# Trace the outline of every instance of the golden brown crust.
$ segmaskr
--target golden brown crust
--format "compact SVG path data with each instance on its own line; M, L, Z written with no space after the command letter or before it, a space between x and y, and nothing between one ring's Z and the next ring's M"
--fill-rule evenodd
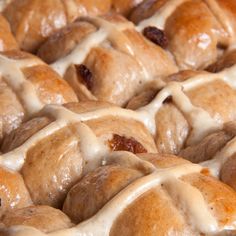
M127 119L116 117L110 116L105 116L98 119L92 119L85 122L85 124L89 126L93 131L95 135L105 142L112 150L109 143L112 139L115 134L128 139L132 139L135 142L140 144L147 152L151 152L155 153L157 150L152 136L149 131L142 123L132 119ZM73 111L77 113L89 112L90 111L95 111L104 108L115 107L117 106L107 103L103 102L89 101L90 102L73 103L65 104L65 108L66 107Z
M236 17L236 2L233 0L226 0L228 1L220 0L216 0L217 3L219 7L225 16L227 18L223 19L224 20L229 20L230 22L231 32L229 33L234 34L230 36L232 37L235 37L236 29L236 25L235 21ZM218 17L216 13L216 16L219 20L220 21L222 21L222 19L220 20L219 15ZM235 38L231 38L232 42L235 42ZM212 8L213 12L215 11Z
M190 78L199 75L197 74L202 74L205 72L201 71L188 70L185 70L181 71L177 72L179 73L175 73L163 78L163 81L167 83L160 84L162 83L156 83L156 81L153 81L143 86L142 91L130 99L127 105L126 104L126 108L134 110L138 110L137 109L147 105L152 101L161 90L162 89L170 82L182 82Z
M26 79L35 87L35 91L42 104L58 104L63 106L48 106L28 120L27 110L22 98L7 82L6 75L0 78L0 132L1 152L5 153L0 158L0 165L8 165L19 170L20 174L0 167L0 235L6 235L7 227L18 225L31 226L45 233L69 228L73 226L66 213L75 224L87 221L68 232L87 231L86 225L92 223L97 231L96 225L105 214L106 220L115 216L108 234L112 236L128 235L206 235L200 230L216 230L219 235L236 235L236 155L231 144L236 135L236 122L225 123L236 119L236 93L227 73L220 73L221 78L206 72L187 70L176 73L177 68L169 53L146 39L132 25L121 31L123 36L118 32L90 50L82 64L70 64L63 79L45 64L24 66L21 70ZM94 23L93 18L81 18L68 25L77 15L95 15L106 12L112 6L113 10L128 15L133 7L143 0L106 0L102 3L97 0L53 0L56 8L52 9L51 3L42 3L38 0L34 0L26 6L28 0L13 1L15 5L11 5L3 12L9 17L18 40L24 49L35 52L42 42L38 55L48 63L52 63L70 54L85 38L98 30L99 23ZM232 50L221 56L231 41L229 34L209 1L197 0L188 0L179 6L167 20L165 24L165 32L169 41L168 49L174 56L179 68L206 68L212 72L218 72L233 65L236 59L236 51ZM131 17L136 23L152 15L170 1L164 0L146 0L136 9ZM215 0L232 21L236 15L236 3L231 1ZM24 52L11 50L0 54L14 60L33 59L37 58ZM110 14L102 18L115 25L128 23L126 19L118 15ZM44 31L34 31L43 20L50 25L48 34L43 35ZM113 104L135 110L148 104L132 120L132 111L125 111ZM219 158L202 164L209 165L212 170L192 164L210 160L215 157ZM211 171L219 172L221 182L209 175ZM116 216L116 210L127 200L124 210ZM117 205L111 215L106 215L113 202ZM4 158L17 158L18 163L7 162ZM197 131L196 140L191 139L196 127L203 129ZM53 34L44 44L43 42L58 27L63 29ZM199 221L194 220L203 215L201 210L208 214ZM114 115L100 110L114 109ZM144 72L150 73L152 80L147 79ZM143 122L138 121L146 116L145 112L150 113ZM236 32L236 23L232 23L232 30ZM29 28L28 32L21 30L28 24ZM54 25L58 16L61 25ZM187 159L178 158L172 154L177 154ZM220 152L229 145L227 152ZM63 213L51 207L63 209ZM75 94L66 81L74 88ZM19 6L19 14L14 15ZM150 133L153 127L156 132ZM77 96L81 102L77 103ZM153 183L151 190L149 183Z
M63 104L69 102L73 102L77 101L75 94L72 89L68 84L66 81L62 80L60 76L46 65L39 65L41 66L36 66L24 69L23 68L23 72L27 80L28 80L34 85L36 89L36 93L40 99L44 104Z
M234 90L227 84L219 80L215 80L215 81L199 86L193 89L186 92L185 93L188 97L193 105L201 108L205 111L208 112L213 119L220 124L223 124L230 121L234 120L236 116L235 110L227 105L227 104L231 103L232 104L236 103L236 94ZM191 132L188 130L190 126L188 126L185 122L189 122L188 117L184 116L186 121L183 120L183 116L180 114L177 116L169 116L165 113L163 114L169 119L173 119L169 125L170 128L172 123L173 126L173 120L178 124L172 127L173 133L179 135L176 135L176 140L180 141L180 149L184 147L184 145L188 145L188 138ZM159 125L162 129L166 126L164 121L159 120ZM172 107L169 114L174 113L173 109ZM163 135L167 135L167 131L166 133L160 132L162 136ZM178 140L179 137L183 137L183 140ZM181 118L182 121L178 121L178 117ZM161 108L160 111L165 108ZM159 118L157 112L157 118Z
M1 221L5 226L6 227L10 227L15 225L19 225L30 226L40 230L41 231L45 233L49 233L55 231L72 227L73 225L68 217L59 210L48 206L44 206L43 205L39 206L32 206L15 210L15 211L8 212L1 217Z
M212 172L216 174L220 180L230 186L235 190L236 188L235 182L236 178L235 173L236 165L235 152L231 145L235 142L234 141L236 133L236 125L235 121L224 124L223 130L215 132L207 136L195 145L190 146L182 150L179 154L182 157L195 163L198 163L206 161L206 165L210 167Z
M25 59L34 60L38 60L39 64L34 66L30 66L26 63L21 69L26 79L28 80L35 86L36 92L40 99L44 104L48 104L52 103L57 104L61 104L69 102L73 102L78 101L71 87L63 80L62 80L60 76L46 64L42 63L39 58L31 54L22 51L12 50L13 51L2 52L1 55L13 60L21 60Z
M195 68L204 68L212 62L217 60L218 54L217 47L221 42L224 43L225 39L226 32L222 29L220 24L216 20L211 12L208 8L203 1L195 0L193 1L188 1L180 6L176 10L167 21L165 27L165 31L169 40L169 50L173 53L178 64L182 69ZM186 45L183 47L180 45Z
M138 94L135 96L131 98L126 107L127 109L136 110L141 107L148 105L155 97L159 91L158 89L154 88L149 88L149 89L142 91Z
M174 82L172 81L180 82L184 82L184 81L201 74L204 75L205 72L204 71L190 70L183 70L176 73L172 74L169 76L165 78L164 79L165 82Z
M108 145L112 151L113 148L110 145L110 141L113 139L114 135L118 135L122 137L125 137L127 140L132 139L134 143L138 143L148 152L156 152L156 146L153 140L152 136L145 126L141 123L137 121L130 119L115 119L111 116L106 117L95 120L92 120L85 122L92 129L96 135L98 137L102 140L105 140L106 145ZM135 151L135 147L133 147L128 151ZM126 150L126 145L124 145L122 149L122 150Z
M37 47L41 44L43 40L50 35L53 31L66 25L67 20L66 15L64 11L64 7L60 0L49 1L29 0L15 0L10 3L4 11L3 13L9 22L12 30L19 44L21 49L32 52L36 51Z
M126 119L119 117L114 117L112 115L106 116L97 119L93 119L83 122L90 127L96 135L106 142L109 147L109 142L113 137L114 134L128 138L131 138L142 145L148 152L156 152L156 147L152 136L145 126L140 122L130 119ZM90 102L76 103L66 104L65 106L75 112L79 113L91 111L95 111L99 109L104 108L114 107L115 106L108 103Z
M19 60L28 59L33 61L38 59L39 65L29 66L28 67L27 62L21 69L26 79L28 80L35 86L36 92L40 99L44 104L54 103L55 104L61 104L69 102L73 102L78 101L71 87L55 72L46 64L42 63L39 58L31 54L21 51L12 50L10 51L4 52L0 54L12 60Z
M86 101L88 102L75 103L77 102L68 103L64 104L65 107L70 110L76 113L81 113L85 112L94 111L98 109L101 109L111 107L115 107L115 105L107 102L93 101Z
M142 153L144 154L138 154L137 156L143 160L147 161L153 164L155 167L160 168L167 168L189 163L190 162L186 160L177 156L169 154L148 153Z
M27 190L22 177L19 173L0 167L0 180L1 178L0 187L0 217L7 211L16 210L14 209L25 207L31 205L32 203L30 196Z

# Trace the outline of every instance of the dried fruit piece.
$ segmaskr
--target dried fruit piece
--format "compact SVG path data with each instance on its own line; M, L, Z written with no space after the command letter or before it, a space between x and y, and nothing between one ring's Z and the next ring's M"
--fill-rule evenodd
M166 48L168 45L168 40L163 30L161 30L156 27L152 26L147 26L149 27L144 28L143 33L144 36L154 43L158 45L163 48Z

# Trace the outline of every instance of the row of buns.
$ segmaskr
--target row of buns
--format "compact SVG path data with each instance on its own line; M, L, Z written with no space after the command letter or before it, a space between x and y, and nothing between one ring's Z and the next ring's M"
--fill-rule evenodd
M236 4L234 0L131 0L127 1L115 0L96 1L68 0L20 0L0 1L2 12L0 16L0 221L0 236L50 236L153 235L236 235L236 229L236 154L236 90L235 44L236 20Z

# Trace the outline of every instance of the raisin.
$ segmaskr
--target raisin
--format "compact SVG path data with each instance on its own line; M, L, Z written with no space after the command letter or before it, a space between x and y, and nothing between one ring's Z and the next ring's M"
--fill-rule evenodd
M171 103L172 101L172 96L168 96L164 101L164 103Z
M93 86L92 74L91 72L85 65L81 64L79 65L75 65L77 73L78 74L82 77L83 81L88 89L91 90Z
M161 30L156 27L152 26L147 26L149 27L144 28L143 33L144 36L154 43L158 45L163 48L166 48L168 45L168 40L163 30Z
M112 151L128 151L134 153L147 153L147 151L143 146L142 144L141 144L133 138L127 138L123 136L117 135L119 134L114 134L113 137L113 139L109 141L110 149L111 147Z

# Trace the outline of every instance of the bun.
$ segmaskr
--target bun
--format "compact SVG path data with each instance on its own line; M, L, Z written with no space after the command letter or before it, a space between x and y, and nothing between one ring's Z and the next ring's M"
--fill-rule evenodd
M146 0L137 7L131 14L130 19L138 25L140 31L149 26L154 26L164 31L168 40L168 49L173 54L178 65L182 69L203 69L214 62L224 53L226 49L231 47L235 42L235 26L236 6L235 1L231 0L227 1L216 0L210 0L204 1L200 0L194 1L177 0L171 1L160 1Z

